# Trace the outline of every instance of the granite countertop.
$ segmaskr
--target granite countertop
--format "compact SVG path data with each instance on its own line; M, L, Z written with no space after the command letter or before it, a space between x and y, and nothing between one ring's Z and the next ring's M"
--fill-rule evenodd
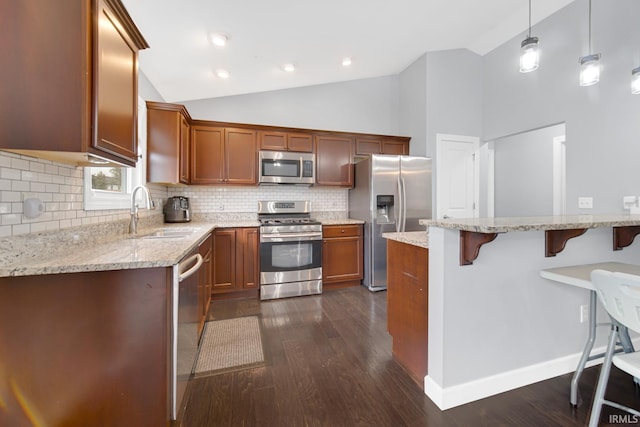
M640 214L604 214L602 215L571 215L527 217L512 217L451 219L423 219L418 222L424 226L484 233L499 233L517 231L557 230L610 227L633 226L640 225Z
M169 267L176 264L195 247L215 228L256 227L260 225L257 219L230 216L225 218L216 217L210 218L206 217L187 223L170 224L159 222L158 217L140 226L138 236L144 236L160 229L189 230L189 234L185 237L144 239L131 237L126 231L129 222L115 222L111 224L62 230L58 232L19 236L12 238L0 239L0 277L39 275L144 268ZM363 221L344 218L324 218L320 221L325 225L352 224L362 224Z
M214 227L212 223L184 223L182 224L164 224L160 227L140 230L137 238L127 234L121 234L108 239L97 240L92 242L80 240L76 243L67 241L56 250L48 250L47 245L43 245L40 252L33 248L29 251L20 252L16 251L16 256L11 259L2 260L0 267L0 277L52 274L160 267L169 267L178 263L189 252L199 244ZM189 231L186 237L165 238L139 238L153 232L158 228Z
M383 233L382 236L387 239L409 244L420 247L429 249L428 242L428 231L414 231L412 232L397 232Z
M324 225L343 225L360 224L364 224L365 221L361 220L345 218L346 219L319 219L323 226Z

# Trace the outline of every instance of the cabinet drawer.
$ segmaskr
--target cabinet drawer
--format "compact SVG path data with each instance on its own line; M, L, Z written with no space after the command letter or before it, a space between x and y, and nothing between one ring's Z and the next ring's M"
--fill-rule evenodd
M323 228L323 237L326 238L344 237L361 236L362 234L362 225L358 224L353 225L347 225L325 226Z

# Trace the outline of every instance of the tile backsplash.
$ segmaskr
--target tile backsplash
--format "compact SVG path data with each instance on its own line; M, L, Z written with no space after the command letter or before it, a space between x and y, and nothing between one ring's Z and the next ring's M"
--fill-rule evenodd
M348 212L348 189L339 188L294 186L284 185L282 186L236 187L227 186L203 187L199 186L173 187L168 187L168 196L185 196L189 198L191 210L194 214L207 213L241 212L248 213L257 213L258 201L265 200L310 200L312 212Z
M130 212L126 209L84 211L83 206L83 174L84 168L67 165L6 152L0 152L0 237L41 232L128 219ZM44 213L37 218L29 219L23 215L23 201L28 198L39 198L44 204ZM149 185L154 200L166 199L166 187L157 185ZM161 214L161 208L154 211L140 210L141 216Z
M97 210L85 211L83 207L83 168L53 162L7 152L0 151L0 237L53 231L71 227L91 225L129 219L129 209ZM213 213L256 213L258 200L310 200L312 212L348 212L348 190L340 188L283 186L238 187L224 186L199 186L169 187L153 184L148 184L152 197L156 202L157 207L155 211L139 210L142 217L162 214L162 204L168 196L182 195L190 198L191 209L194 214ZM39 198L44 204L44 213L37 218L29 219L23 215L23 201L28 198Z

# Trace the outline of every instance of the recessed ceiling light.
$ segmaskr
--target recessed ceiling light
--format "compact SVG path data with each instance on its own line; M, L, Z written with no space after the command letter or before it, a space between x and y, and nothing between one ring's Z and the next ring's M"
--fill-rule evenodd
M218 33L212 33L210 36L210 40L214 45L222 47L225 46L228 40L228 36L224 34Z
M226 79L230 77L230 73L226 70L222 69L219 69L215 71L215 73L217 77L222 79Z
M341 64L343 65L341 66L347 67L351 65L352 63L352 61L350 57L347 57L343 58Z
M290 63L283 65L283 70L287 72L291 72L295 71L296 68L294 64Z

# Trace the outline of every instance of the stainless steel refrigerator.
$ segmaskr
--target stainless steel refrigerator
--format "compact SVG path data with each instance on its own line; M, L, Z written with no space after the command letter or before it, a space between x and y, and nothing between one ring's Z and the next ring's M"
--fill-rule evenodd
M424 226L418 224L419 219L430 219L432 215L432 166L430 158L409 156L383 155L373 155L355 164L355 187L349 191L349 218L365 220L364 229L364 274L363 285L372 291L384 290L387 286L386 269L386 239L382 238L382 233L426 230Z

